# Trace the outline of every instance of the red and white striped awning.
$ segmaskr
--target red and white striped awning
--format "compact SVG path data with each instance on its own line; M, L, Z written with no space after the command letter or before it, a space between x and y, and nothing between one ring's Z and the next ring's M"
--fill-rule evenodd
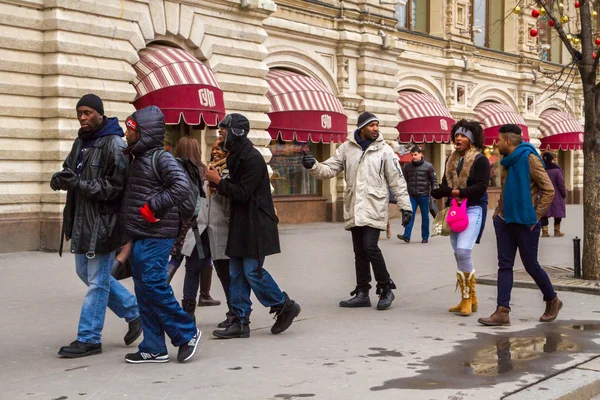
M514 124L519 126L522 131L522 137L524 141L529 142L530 139L528 129L522 116L515 111L508 105L492 102L484 102L475 107L476 119L483 125L484 131L484 145L491 146L495 144L498 138L499 129L502 125L509 124Z
M405 91L401 91L396 102L399 107L399 114L400 122L397 126L400 142L407 143L411 142L418 143L449 143L451 140L451 130L452 126L455 122L447 108L431 96L415 92Z
M182 116L186 124L193 125L198 125L203 122L211 126L216 126L219 119L224 118L225 112L223 94L213 73L210 68L204 65L192 55L181 49L158 45L151 45L140 52L140 59L133 67L137 75L133 82L137 95L133 103L137 110L151 105L159 106L164 115L166 124L178 124Z
M556 151L557 150L579 150L583 149L584 131L580 123L573 115L553 109L543 111L540 117L542 121L538 129L542 135L540 149Z
M285 141L293 141L306 142L310 140L316 143L320 142L327 143L333 142L340 143L345 141L347 134L347 117L340 101L317 79L286 70L273 69L268 72L266 79L269 85L269 89L266 95L272 105L272 112L268 113L271 123L268 130L274 140L280 137Z

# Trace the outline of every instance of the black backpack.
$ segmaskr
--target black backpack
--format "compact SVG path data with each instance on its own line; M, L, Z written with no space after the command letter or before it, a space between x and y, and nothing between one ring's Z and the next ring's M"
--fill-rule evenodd
M190 182L190 193L187 199L177 205L181 220L184 221L191 220L195 221L201 207L201 198L205 196L202 186L202 182L199 169L191 160L183 158L175 157L176 160L186 174L189 182ZM162 181L156 167L157 161L161 154L167 152L163 149L155 151L152 155L151 162L153 170L158 179Z

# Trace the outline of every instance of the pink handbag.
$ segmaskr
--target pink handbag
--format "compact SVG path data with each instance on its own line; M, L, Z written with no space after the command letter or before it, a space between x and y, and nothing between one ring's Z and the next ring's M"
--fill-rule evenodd
M460 205L458 203L456 199L452 199L451 205L448 211L447 216L447 220L448 225L453 232L459 233L467 229L469 222L467 212L467 199L464 199Z

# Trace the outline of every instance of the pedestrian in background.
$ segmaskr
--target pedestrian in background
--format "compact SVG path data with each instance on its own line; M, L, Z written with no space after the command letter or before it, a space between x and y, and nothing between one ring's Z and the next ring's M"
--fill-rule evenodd
M456 150L448 157L442 182L439 188L432 190L431 194L435 199L447 198L446 206L450 206L452 198L461 201L467 201L467 207L468 227L462 232L452 232L450 239L457 265L457 285L461 291L461 301L457 306L450 308L448 312L455 312L467 317L478 308L475 285L475 271L472 258L472 250L480 233L483 219L483 207L487 205L487 192L490 176L490 166L488 160L481 152L483 145L483 128L478 122L463 120L458 121L452 128L451 135Z
M75 358L101 353L102 349L101 340L107 307L130 324L124 339L126 346L132 343L142 334L138 307L135 297L110 274L115 255L115 250L124 244L126 240L120 228L119 214L127 171L127 161L123 154L123 131L117 119L105 117L102 99L93 94L86 94L76 104L77 118L81 126L69 154L63 164L63 170L53 175L50 185L53 190L67 190L67 199L63 214L63 224L59 252L62 256L63 239L70 240L70 251L75 255L76 273L88 287L83 303L79 321L77 339L69 345L61 348L58 353L62 357Z
M420 209L422 221L421 222L421 231L422 243L428 243L429 236L430 232L429 227L429 209L430 191L439 187L436 174L433 165L425 160L421 148L415 145L411 150L412 162L406 165L404 169L404 175L406 180L412 208L413 219L405 228L404 234L396 236L408 244L410 242L412 230L414 225L414 217L416 214L417 207Z
M230 174L224 180L214 166L210 167L205 178L215 186L218 193L230 199L231 209L226 254L230 258L229 263L231 282L229 290L231 306L236 315L235 320L223 330L215 330L212 335L225 339L250 337L249 323L252 302L250 296L252 290L263 306L271 308L270 312L275 314L276 321L271 329L271 334L279 334L287 330L301 311L301 307L284 292L283 293L273 278L263 267L266 256L280 252L278 228L278 219L275 214L271 192L271 186L266 163L261 153L256 149L248 138L250 127L248 119L244 115L234 113L226 116L219 124L219 132L225 139L223 148L230 153L226 160Z
M196 327L193 320L181 307L174 297L173 291L167 280L167 266L171 250L179 231L181 222L179 205L186 204L190 191L190 184L186 174L171 153L162 150L165 130L164 116L157 106L150 106L137 111L126 120L128 146L125 152L135 158L129 168L122 211L125 218L127 236L133 241L131 254L132 274L139 306L144 334L144 339L139 346L139 351L125 355L126 361L130 363L157 363L168 362L169 358L164 336L166 332L174 346L179 347L177 358L181 363L190 360L198 347L201 332ZM154 166L153 154L157 151L162 151L157 155Z
M542 237L549 237L549 219L550 217L554 218L554 237L561 237L565 235L561 230L561 225L562 219L566 217L566 203L567 191L565 186L565 182L563 170L554 161L554 155L550 152L544 152L543 157L546 171L553 185L555 193L553 200L545 216L541 218L542 230Z
M378 245L380 232L386 230L389 215L388 210L389 201L388 186L392 191L402 215L402 225L406 226L411 220L413 216L405 181L397 157L392 149L384 140L379 131L379 121L375 115L365 112L359 116L356 130L353 135L336 150L334 156L320 163L309 153L305 153L302 159L303 166L308 169L310 174L320 179L333 178L343 171L346 184L344 195L344 211L345 229L351 231L355 258L356 287L351 293L353 298L340 302L340 307L354 308L371 306L369 294L371 278L371 265L377 282L376 294L380 296L376 309L381 310L389 308L395 297L392 291L396 286L390 276L382 253Z
M525 268L542 292L546 307L544 314L540 318L540 322L551 322L555 320L563 304L555 292L548 276L538 262L538 248L541 226L540 219L544 217L554 198L554 188L546 172L541 158L533 145L523 141L521 128L516 125L509 124L500 126L497 145L500 153L504 156L501 162L502 168L502 191L493 219L497 242L498 256L497 309L489 318L479 318L478 323L489 326L510 325L510 300L513 283L513 270L517 249Z

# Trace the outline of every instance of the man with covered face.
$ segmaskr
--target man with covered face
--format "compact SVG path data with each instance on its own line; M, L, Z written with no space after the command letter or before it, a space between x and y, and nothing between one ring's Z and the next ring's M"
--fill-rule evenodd
M231 307L235 315L230 325L224 330L217 330L212 333L219 338L246 338L250 336L249 323L252 303L250 297L251 289L263 306L272 308L270 312L276 314L276 321L270 330L275 335L287 330L301 310L300 306L281 290L273 278L263 267L266 256L279 253L278 219L275 213L271 193L267 166L263 157L248 138L250 128L248 119L240 114L228 114L219 125L219 132L224 138L223 150L230 152L226 162L230 174L224 180L212 165L206 173L206 179L214 185L218 193L230 199L231 205L228 239L225 253L229 258L229 265L231 280L229 291Z
M320 179L333 178L343 171L346 183L344 195L344 213L345 229L351 231L355 256L356 288L351 293L354 297L339 303L340 307L354 308L371 306L369 295L371 276L370 269L372 265L377 285L377 293L380 297L377 306L380 311L390 307L394 298L392 290L396 287L388 272L384 258L378 244L380 231L386 230L388 218L388 207L389 201L388 186L393 193L402 214L402 225L406 227L412 218L412 209L406 183L399 165L398 159L379 131L379 121L375 115L365 112L358 117L357 129L351 137L337 149L333 157L320 163L309 153L305 153L302 159L303 166L308 169L310 174Z

